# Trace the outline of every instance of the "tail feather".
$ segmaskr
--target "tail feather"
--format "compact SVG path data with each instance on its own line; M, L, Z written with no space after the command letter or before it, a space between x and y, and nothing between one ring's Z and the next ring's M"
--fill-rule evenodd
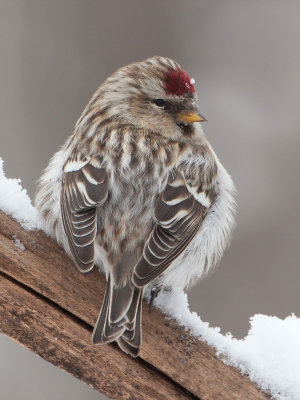
M104 344L109 342L116 341L121 349L135 358L138 354L141 343L141 317L142 295L143 289L137 288L130 282L121 287L113 286L109 275L102 308L97 321L93 332L92 341L95 344Z
M141 308L142 294L140 294L140 299L138 305L135 321L135 325L133 329L126 329L126 330L117 340L117 342L120 348L125 352L129 354L134 357L138 355L140 348L142 338L141 335Z
M139 348L133 346L132 347L130 343L123 339L123 336L120 336L117 340L117 342L122 351L126 352L125 353L129 354L133 357L137 357L139 353Z
M95 326L93 333L92 340L93 344L103 343L102 344L110 342L116 340L119 335L123 333L125 327L119 326L115 326L108 323L109 319L110 299L110 290L111 292L110 285L110 276L108 280L102 308Z
M110 321L115 324L116 323L121 322L123 318L127 315L127 312L131 306L133 294L133 287L131 283L129 285L128 283L123 286L115 286L111 285L110 311L109 316L110 314Z
M118 340L119 345L123 350L122 346L126 345L127 349L129 346L131 349L131 353L139 350L141 343L142 339L141 332L141 325L142 303L142 289L135 288L136 295L137 299L137 303L132 303L132 306L129 311L128 314L135 309L135 313L133 321L126 324L126 329L122 335Z

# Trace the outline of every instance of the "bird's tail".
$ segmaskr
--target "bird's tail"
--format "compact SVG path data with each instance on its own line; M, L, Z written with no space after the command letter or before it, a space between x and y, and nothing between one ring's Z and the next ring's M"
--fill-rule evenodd
M93 331L92 342L95 344L104 344L109 342L116 341L122 350L134 357L138 355L141 342L141 321L142 299L143 288L136 288L130 281L122 286L116 286L111 282L111 278L109 275L102 308Z

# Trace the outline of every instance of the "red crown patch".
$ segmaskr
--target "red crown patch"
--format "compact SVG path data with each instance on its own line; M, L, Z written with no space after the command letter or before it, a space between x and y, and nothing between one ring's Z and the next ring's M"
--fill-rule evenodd
M164 83L165 90L167 95L173 95L182 96L182 95L195 92L195 88L193 84L192 85L191 80L188 74L183 70L179 68L175 70L170 70L165 74Z

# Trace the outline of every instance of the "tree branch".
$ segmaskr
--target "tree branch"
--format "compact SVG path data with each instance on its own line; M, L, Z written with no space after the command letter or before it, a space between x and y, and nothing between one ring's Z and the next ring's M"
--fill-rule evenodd
M105 289L105 277L95 269L89 274L81 274L64 252L53 240L40 231L26 231L16 222L0 211L0 269L1 273L0 286L0 325L2 332L6 334L52 363L64 369L96 389L115 399L172 399L199 398L203 400L265 399L270 397L257 389L255 385L233 368L226 365L216 357L215 350L197 338L191 336L175 322L165 318L159 310L153 309L152 313L144 312L143 319L143 343L139 358L135 360L121 352L114 344L94 347L91 343L91 332L99 312ZM17 237L26 248L22 250L14 244Z

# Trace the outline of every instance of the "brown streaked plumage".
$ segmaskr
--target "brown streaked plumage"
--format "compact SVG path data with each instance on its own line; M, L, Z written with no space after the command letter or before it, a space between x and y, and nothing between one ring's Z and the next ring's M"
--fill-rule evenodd
M187 287L201 277L216 264L228 242L233 221L234 201L233 197L234 189L231 179L215 155L203 132L199 122L204 120L198 111L194 86L186 72L174 61L164 57L154 57L123 67L106 80L97 90L76 124L74 133L63 147L53 158L41 179L35 203L45 219L46 231L57 239L72 257L79 270L87 273L96 263L107 275L107 288L101 311L93 333L94 344L117 341L122 350L137 357L141 343L141 304L144 289L148 284L155 288L178 286Z

